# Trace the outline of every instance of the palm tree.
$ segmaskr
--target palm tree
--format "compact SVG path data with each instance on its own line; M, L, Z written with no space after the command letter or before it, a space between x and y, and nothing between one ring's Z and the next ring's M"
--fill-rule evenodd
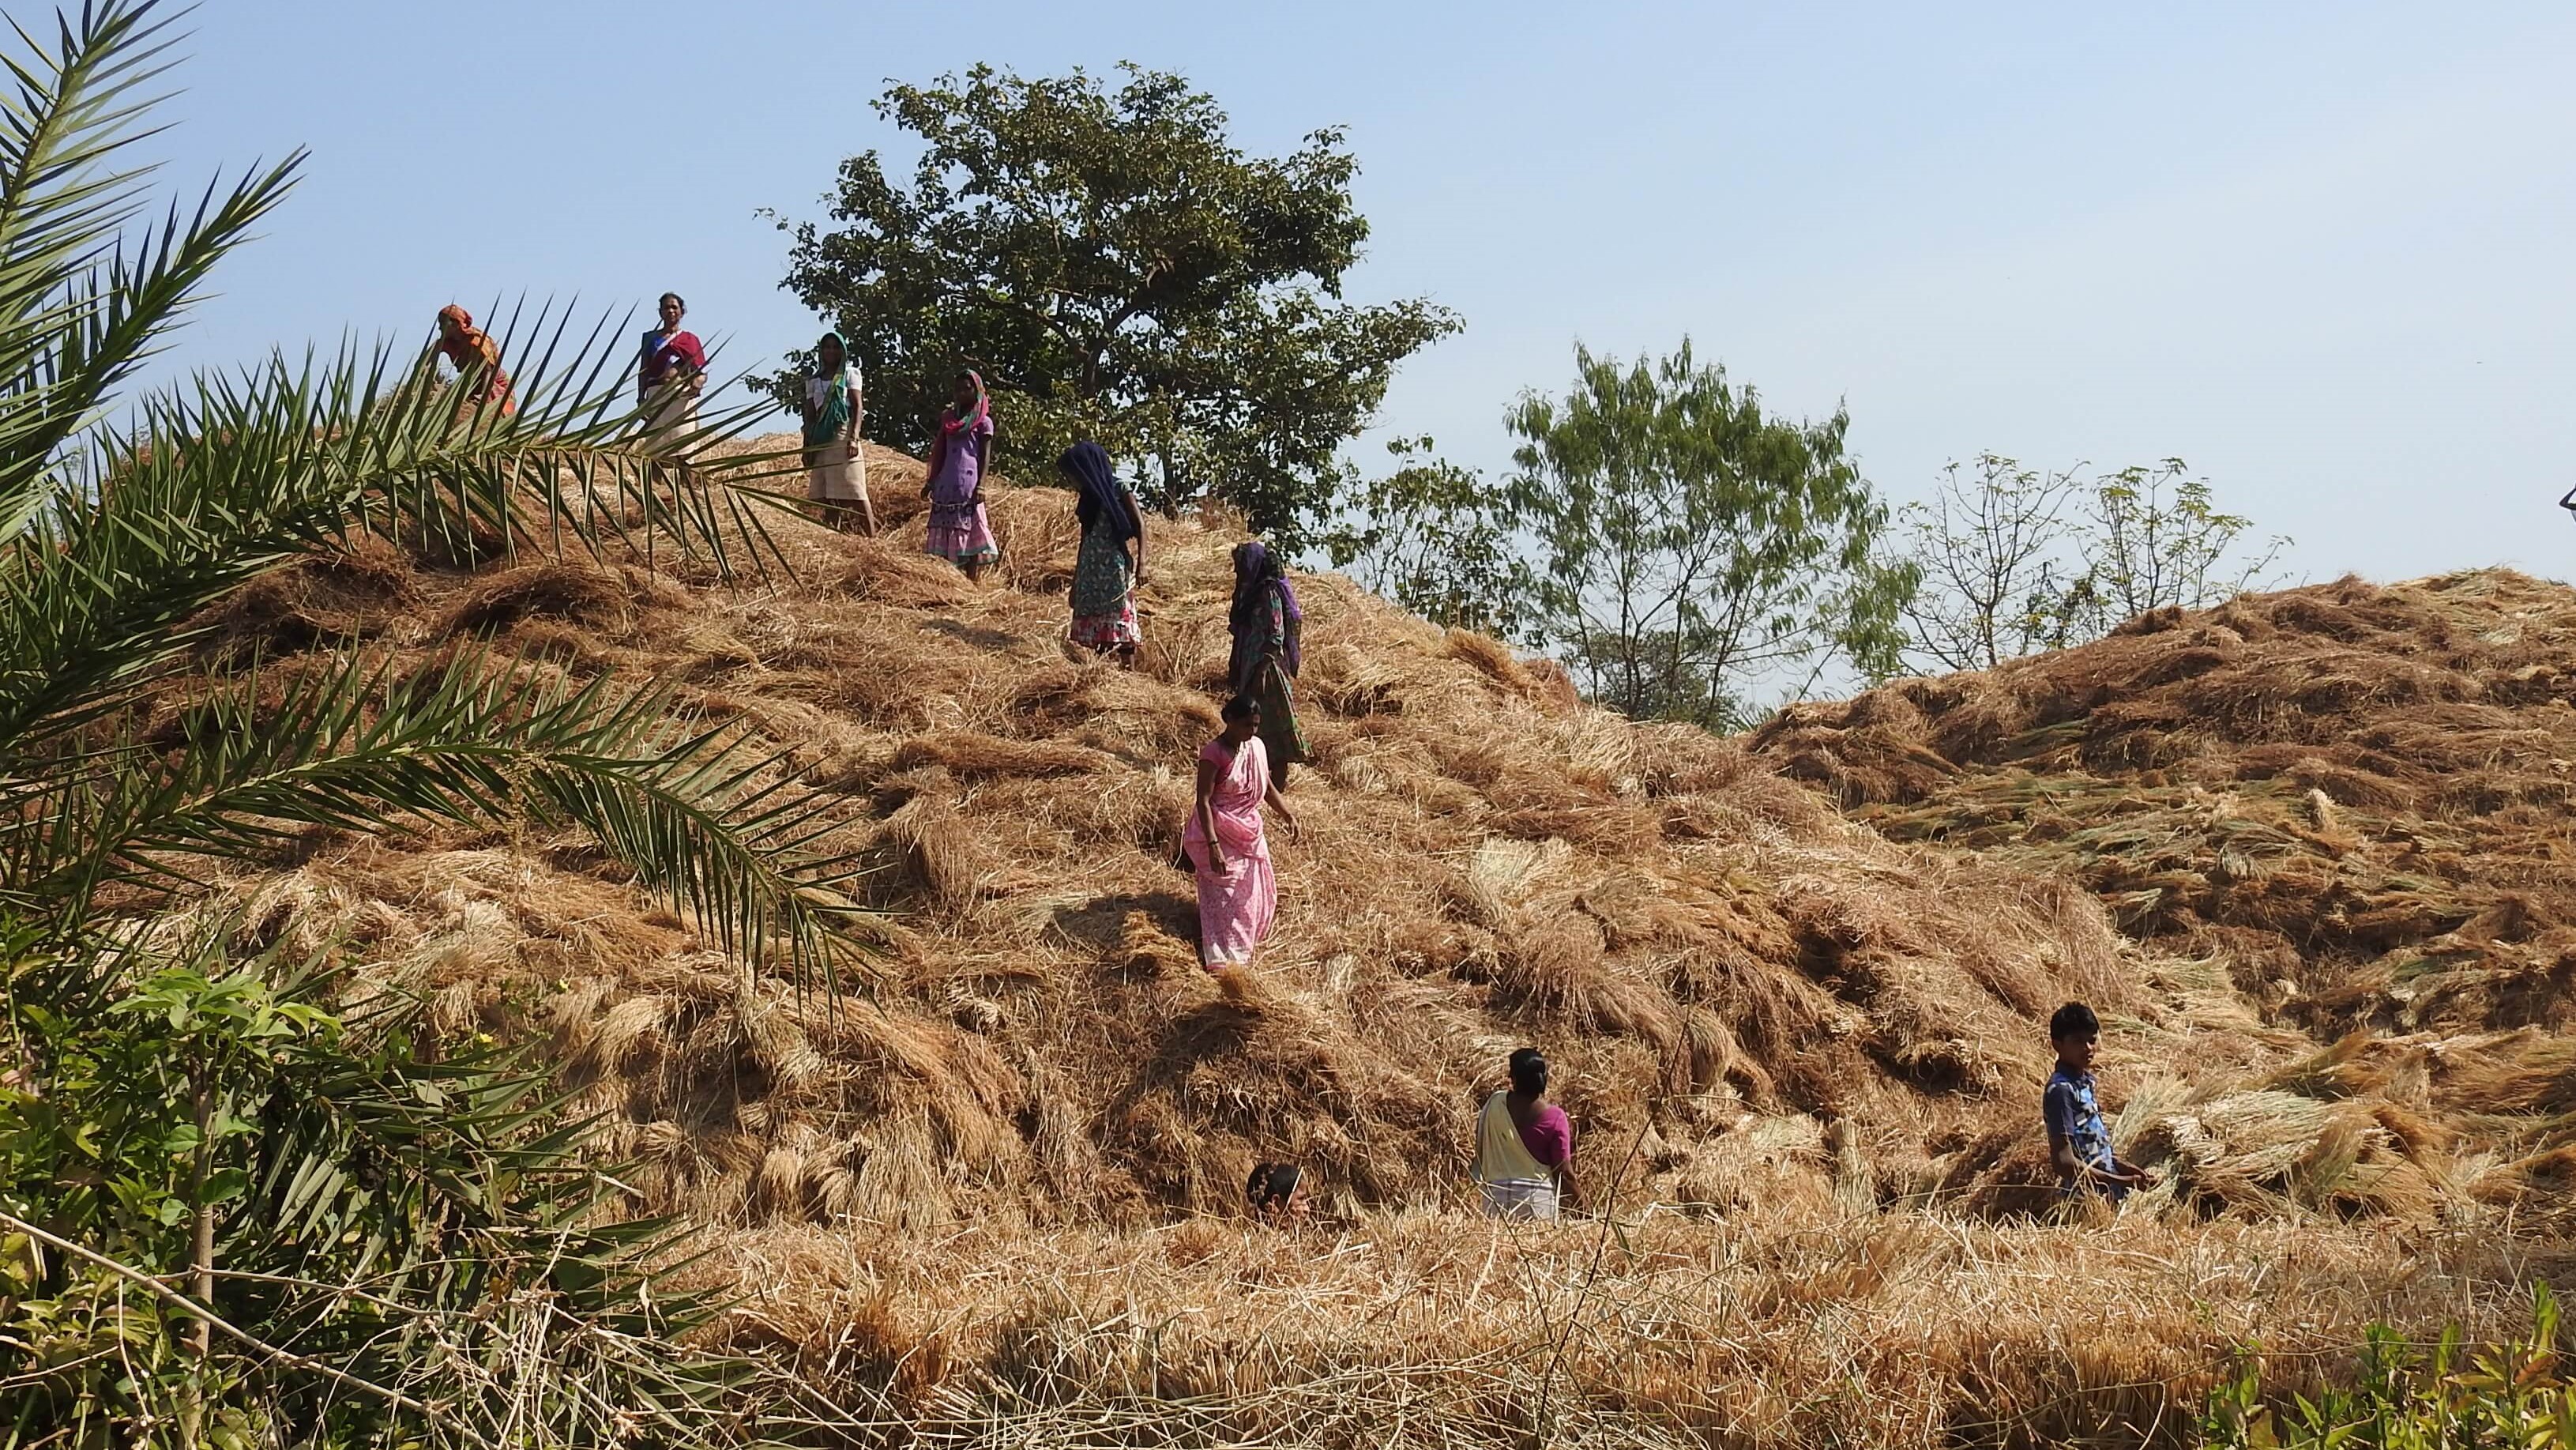
M716 465L673 469L642 450L619 384L620 334L537 313L514 360L519 410L467 405L492 381L478 368L440 390L408 354L382 346L266 363L137 399L123 396L215 267L290 191L301 155L152 215L147 168L129 164L176 40L158 0L97 0L21 41L0 113L0 951L9 1033L0 1054L0 1445L373 1436L391 1419L424 1443L571 1443L623 1431L684 1440L723 1378L662 1342L690 1300L633 1293L658 1227L603 1227L596 1178L575 1168L575 1129L549 1114L542 1076L503 1053L434 1061L413 1046L403 1005L343 1012L328 961L235 960L219 930L170 946L132 928L139 912L188 889L197 861L253 855L298 832L521 818L578 828L747 959L784 958L803 980L831 981L847 906L812 802L741 736L689 726L655 685L568 685L473 652L411 671L350 645L257 697L257 667L206 649L208 612L261 575L360 538L702 560L731 575L772 559L752 495ZM707 422L694 446L745 428L758 408Z

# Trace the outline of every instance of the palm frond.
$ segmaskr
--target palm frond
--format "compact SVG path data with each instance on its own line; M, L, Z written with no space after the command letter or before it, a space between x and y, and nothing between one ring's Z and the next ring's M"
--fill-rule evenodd
M807 790L735 730L679 731L671 688L655 682L627 688L601 678L573 688L538 670L508 670L471 651L412 675L358 653L314 662L272 702L248 688L213 688L176 721L167 753L132 740L91 753L76 767L0 785L0 900L22 914L78 912L109 882L177 891L193 883L193 859L260 854L313 827L372 832L425 822L488 823L517 818L585 829L648 890L665 896L749 961L783 944L800 979L834 981L851 862L816 850L834 826L827 799Z
M141 213L152 166L114 167L116 156L153 132L140 123L156 98L136 94L167 70L170 19L155 15L155 1L110 0L59 19L51 43L14 26L24 54L0 56L12 84L0 101L0 540L12 539L42 504L54 450L95 418L110 388L132 368L211 264L240 237L242 227L284 195L295 161L243 183L223 206L201 210L183 238L173 211L159 248L145 240L131 258L120 255L124 227ZM149 283L130 295L117 289L118 280Z
M779 465L774 455L705 456L765 417L765 403L717 413L685 438L645 441L612 360L623 358L620 334L603 322L576 336L569 316L538 316L539 361L518 414L456 406L453 392L422 386L418 368L391 350L344 347L334 358L198 378L189 389L145 400L131 429L96 431L90 471L105 480L98 492L57 488L50 507L0 559L0 606L20 627L0 639L0 737L25 751L121 707L192 647L188 622L256 575L360 528L411 547L446 545L473 554L629 552L646 563L703 561L723 577L766 570L782 560L758 516L785 501L748 485Z

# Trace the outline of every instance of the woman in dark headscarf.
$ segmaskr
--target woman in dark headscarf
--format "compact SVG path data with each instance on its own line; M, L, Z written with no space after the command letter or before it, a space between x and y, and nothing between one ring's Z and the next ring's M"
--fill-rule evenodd
M1116 653L1123 664L1132 667L1141 634L1132 591L1145 580L1143 514L1132 492L1115 480L1107 453L1093 441L1074 443L1058 460L1058 470L1076 490L1081 539L1070 589L1072 642L1101 653Z
M1300 671L1302 614L1279 558L1258 540L1238 546L1234 552L1236 580L1228 624L1234 641L1229 674L1230 694L1253 698L1261 708L1260 736L1266 746L1274 781L1284 790L1293 764L1309 758L1295 715L1292 681Z

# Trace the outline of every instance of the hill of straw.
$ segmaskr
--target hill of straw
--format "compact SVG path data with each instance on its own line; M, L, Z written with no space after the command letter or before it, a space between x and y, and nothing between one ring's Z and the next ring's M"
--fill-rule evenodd
M1897 682L1844 703L1793 706L1748 739L1749 749L1787 776L1814 783L1887 839L1972 850L1982 859L2084 883L2134 941L2223 973L2251 1012L2330 1046L2273 1085L2329 1104L2366 1139L2363 1108L2386 1136L2376 1145L2482 1200L2553 1210L2568 1176L2568 1110L2576 1104L2569 984L2576 975L2576 885L2562 871L2576 833L2576 591L2506 571L2477 571L2379 588L2357 579L2137 618L2103 641L1974 673Z
M224 643L292 671L299 653L355 647L415 658L475 646L577 678L608 670L681 681L698 720L740 722L834 800L838 845L865 860L871 956L832 996L727 960L575 838L327 835L212 884L209 903L248 903L246 934L353 952L366 983L428 994L440 1031L543 1040L637 1208L706 1225L742 1343L791 1346L817 1383L935 1440L1087 1443L1152 1436L1177 1397L1207 1420L1162 1430L1301 1443L1418 1438L1784 1441L2182 1432L2190 1393L2243 1337L2322 1352L2375 1316L2491 1322L2529 1262L2495 1234L2539 1181L2520 1117L2482 1126L2452 1108L2464 1092L2506 1093L2531 1120L2563 1108L2546 994L2494 981L2476 1033L2336 1038L2431 1000L2370 942L2360 886L2338 887L2335 947L2296 924L2286 862L2438 901L2417 944L2448 973L2528 961L2557 919L2494 862L2440 872L2473 849L2443 763L2563 706L2538 625L2520 658L2492 620L2560 594L2504 575L2416 588L2527 697L2444 695L2475 668L2341 638L2347 663L2259 691L2240 679L2207 725L2173 691L2294 631L2385 628L2351 585L2235 606L2240 624L2196 618L1992 676L1906 684L1785 718L1746 745L1585 707L1562 676L1481 637L1429 627L1333 576L1300 580L1308 617L1302 708L1316 760L1290 783L1302 834L1275 833L1282 915L1255 971L1218 982L1196 966L1190 880L1171 866L1196 747L1215 729L1234 531L1221 517L1152 524L1139 669L1079 657L1063 643L1075 527L1064 491L997 487L1001 564L978 584L918 552L920 464L871 450L883 539L776 523L788 571L735 586L657 561L434 560L375 547L271 579L227 608ZM2124 1133L2170 1172L2107 1240L2053 1226L2036 1118L2048 1011L2075 996L2105 1012L2104 1078ZM1577 1129L1586 1191L1630 1226L1613 1235L1474 1219L1463 1173L1474 1108L1517 1044L1547 1049ZM2408 690L2406 732L2345 748L2339 731L2218 780L2188 771L2214 744L2374 694ZM1278 1238L1235 1221L1244 1173L1257 1158L1298 1160L1319 1177L1328 1228ZM2487 820L2527 820L2528 863L2547 859L2539 780L2477 747ZM2174 843L2167 876L2113 879L2097 827ZM2101 1299L2131 1302L2099 1344L2072 1331ZM2379 800L2352 782L2401 780L2416 794Z

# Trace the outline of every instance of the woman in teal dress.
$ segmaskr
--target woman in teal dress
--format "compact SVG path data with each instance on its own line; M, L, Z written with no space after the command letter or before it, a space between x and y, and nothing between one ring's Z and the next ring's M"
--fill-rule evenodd
M1142 511L1132 492L1117 482L1107 455L1095 442L1074 443L1058 460L1058 469L1077 492L1077 519L1082 533L1070 590L1072 615L1070 637L1077 646L1118 656L1122 664L1132 668L1141 635L1133 589L1143 582L1145 541Z

